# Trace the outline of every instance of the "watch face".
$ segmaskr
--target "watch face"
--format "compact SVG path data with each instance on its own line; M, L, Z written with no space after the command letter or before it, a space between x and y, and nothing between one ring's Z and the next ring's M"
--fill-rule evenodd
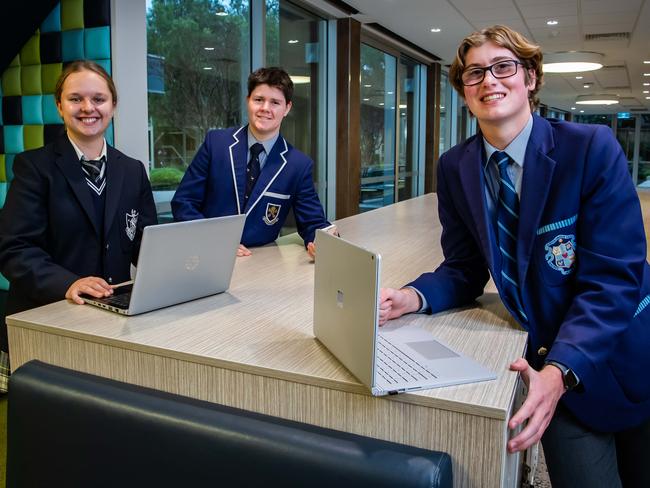
M571 390L577 386L578 385L578 381L576 376L572 370L568 369L563 375L563 377L564 385L567 390Z

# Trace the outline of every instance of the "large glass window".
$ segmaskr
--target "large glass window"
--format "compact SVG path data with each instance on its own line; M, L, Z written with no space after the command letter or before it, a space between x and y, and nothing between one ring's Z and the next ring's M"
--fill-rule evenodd
M419 102L418 98L420 93L420 64L415 61L405 57L401 57L398 68L399 99L398 103L399 115L398 164L398 200L403 200L411 198L417 195L418 171L418 147L419 137L418 128Z
M360 121L361 177L360 211L362 212L394 203L395 186L396 98L396 86L397 58L380 50L362 43L360 56L361 62L361 110Z
M399 53L393 54L367 44L361 44L361 77L360 81L361 105L360 135L361 149L361 182L360 211L366 211L419 195L421 157L423 140L420 133L424 131L422 119L426 115L422 100L425 96L424 83L426 68L420 63Z
M326 30L327 24L325 20L297 6L283 0L266 0L266 66L282 66L290 75L294 84L293 108L282 124L282 135L295 147L311 157L314 162L314 179L322 204L326 206L326 188L325 184L326 170L326 74Z
M249 5L247 0L197 1L176 1L152 0L147 13L147 37L149 94L148 95L151 169L150 176L160 220L171 220L169 203L184 173L209 129L230 127L242 123L247 76L249 71Z

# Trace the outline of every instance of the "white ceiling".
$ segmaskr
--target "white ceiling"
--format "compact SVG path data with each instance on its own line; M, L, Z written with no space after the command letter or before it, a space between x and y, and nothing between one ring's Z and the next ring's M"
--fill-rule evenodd
M650 83L650 76L643 77L643 73L650 73L650 64L643 64L644 60L650 61L650 0L344 0L361 13L352 16L363 23L377 23L442 59L444 64L450 63L461 40L471 32L498 23L510 26L541 46L544 53L577 50L598 52L604 54L605 66L600 70L581 74L584 78L578 81L575 74L547 74L540 98L547 105L569 111L576 106L578 111L582 108L573 103L580 94L618 94L622 103L609 108L601 107L585 108L585 113L606 113L635 110L650 110L650 94L643 94L643 90L650 90L650 86L643 86L643 82ZM588 35L628 33L629 37L589 40ZM546 22L551 19L558 20L558 25L548 26ZM441 33L431 33L433 27L441 28ZM591 84L587 89L582 86L586 83Z

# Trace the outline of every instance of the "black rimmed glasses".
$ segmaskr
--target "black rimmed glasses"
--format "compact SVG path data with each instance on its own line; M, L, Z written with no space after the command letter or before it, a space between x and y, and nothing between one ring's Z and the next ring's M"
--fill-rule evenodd
M514 60L503 60L486 67L470 67L462 72L461 79L464 86L472 86L481 83L484 79L486 71L490 71L493 77L498 79L502 79L514 76L517 72L517 66L520 65L525 66L521 62Z

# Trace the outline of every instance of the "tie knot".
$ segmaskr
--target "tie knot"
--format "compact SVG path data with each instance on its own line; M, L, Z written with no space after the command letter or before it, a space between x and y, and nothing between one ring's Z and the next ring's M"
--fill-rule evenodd
M258 158L260 154L264 151L264 146L260 143L255 143L250 147L251 158Z
M103 165L105 161L105 157L103 155L100 159L94 160L87 160L83 155L80 161L83 167L91 177L95 179L99 177L101 173Z
M498 168L500 174L504 174L506 171L510 161L510 158L506 152L502 151L496 151L491 155L490 159Z

